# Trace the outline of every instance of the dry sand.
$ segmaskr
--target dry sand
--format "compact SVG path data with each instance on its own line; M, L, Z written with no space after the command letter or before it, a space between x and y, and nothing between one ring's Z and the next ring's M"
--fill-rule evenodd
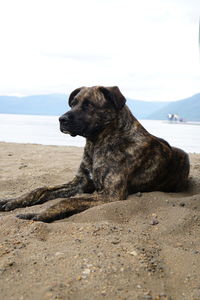
M159 192L145 193L140 197L132 195L125 201L120 201L93 208L64 220L48 224L40 222L27 221L17 219L15 215L22 212L38 212L58 200L50 201L42 205L0 213L0 299L30 300L67 299L73 300L108 299L139 300L146 299L169 300L200 299L200 155L191 154L191 187L187 193L172 194ZM0 143L0 198L17 196L39 186L65 183L73 177L81 160L82 148L33 145L29 144Z

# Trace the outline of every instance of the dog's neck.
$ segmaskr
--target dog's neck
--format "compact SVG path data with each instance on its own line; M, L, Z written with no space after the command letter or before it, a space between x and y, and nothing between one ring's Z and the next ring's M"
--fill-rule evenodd
M109 133L112 133L112 135L114 131L116 135L122 136L122 135L132 139L134 138L134 133L137 132L137 136L139 131L141 135L141 136L145 136L150 135L148 132L141 124L133 115L127 106L125 105L120 111L119 113L113 121L108 124L108 125L95 135L92 135L92 137L88 137L86 138L87 142L92 143L95 147L95 144L100 144L100 141L105 141L103 140L110 138L111 140L113 136Z

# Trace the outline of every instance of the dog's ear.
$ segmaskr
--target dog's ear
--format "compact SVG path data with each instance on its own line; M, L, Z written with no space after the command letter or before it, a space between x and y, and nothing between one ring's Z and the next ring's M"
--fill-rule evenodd
M113 86L115 87L99 87L100 90L103 94L106 100L111 101L114 106L117 110L119 110L123 108L126 102L126 100L117 86Z
M80 92L83 87L81 87L76 89L70 94L68 102L70 107L71 107L71 103L75 96Z

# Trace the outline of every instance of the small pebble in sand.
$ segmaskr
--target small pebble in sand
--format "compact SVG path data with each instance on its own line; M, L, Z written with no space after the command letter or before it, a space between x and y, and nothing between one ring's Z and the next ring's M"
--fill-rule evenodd
M28 167L28 165L24 164L23 164L18 168L21 169Z
M155 225L159 224L159 221L157 219L153 219L150 224L151 225Z
M119 239L115 239L110 242L115 245L120 243L120 240Z
M102 296L106 296L106 291L104 290L102 290L101 293Z
M87 268L85 269L84 269L82 273L85 275L89 275L91 271L91 270Z
M127 252L131 255L135 256L136 257L138 255L136 251L134 250L130 252Z
M64 255L64 253L62 252L57 252L56 251L55 256Z

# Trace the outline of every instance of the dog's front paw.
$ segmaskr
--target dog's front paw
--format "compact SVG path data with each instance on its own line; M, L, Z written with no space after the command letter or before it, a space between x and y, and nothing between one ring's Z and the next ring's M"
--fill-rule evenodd
M4 199L1 199L0 202L0 211L4 211L5 210L4 207L8 200Z
M30 220L37 221L46 222L48 223L52 221L53 220L49 220L49 219L44 217L42 214L28 213L26 214L20 214L16 215L17 218L25 220Z
M1 200L0 201L0 211L10 211L16 208L15 202L9 199L3 199Z

